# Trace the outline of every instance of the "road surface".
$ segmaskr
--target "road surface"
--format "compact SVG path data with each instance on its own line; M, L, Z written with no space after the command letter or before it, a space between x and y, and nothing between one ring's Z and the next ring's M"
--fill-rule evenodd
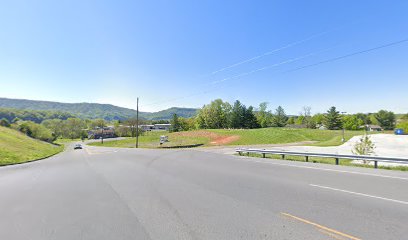
M33 240L62 239L70 240L91 239L158 239L341 239L408 239L408 173L402 172L264 159L233 156L193 150L160 150L87 147L82 150L69 150L48 159L30 163L0 168L0 239Z

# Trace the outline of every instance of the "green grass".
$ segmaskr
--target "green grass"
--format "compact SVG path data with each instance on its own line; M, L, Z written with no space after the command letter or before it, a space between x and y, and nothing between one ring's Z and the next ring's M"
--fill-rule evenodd
M144 135L139 137L139 147L144 148L170 148L187 147L191 147L200 145L205 145L209 143L209 139L204 137L184 137L174 133L162 132L146 132ZM116 147L120 147L131 148L135 147L136 139L134 138L125 138L127 139L120 140L106 141L102 144L100 141L88 144L93 146ZM159 143L161 135L169 136L169 142L164 143L162 146Z
M63 151L64 147L51 144L31 138L15 130L8 128L0 127L0 165L6 165L26 162L44 158L55 154Z
M222 144L212 144L212 142L217 140L217 138L224 138L234 136L238 137L233 141L224 143L221 145L245 145L268 144L280 144L310 141L308 145L321 146L334 146L342 144L342 130L331 131L329 130L306 129L272 128L264 128L262 129L239 129L227 130L223 129L213 130L200 130L176 133L160 132L147 132L146 135L139 138L139 146L147 148L170 147L178 147L195 145L210 146ZM109 147L135 147L135 138L129 138L124 140L105 141L103 146ZM345 131L345 137L347 141L352 137L358 135L363 135L364 131ZM169 142L160 147L159 142L160 135L165 135L169 136ZM89 145L98 146L102 146L100 142L96 143L92 143Z
M342 130L329 130L307 129L276 128L261 128L263 129L235 130L209 130L218 134L229 135L239 135L240 139L236 141L230 143L227 145L241 145L264 144L276 144L300 142L308 141L312 141L317 142L309 145L324 146L330 146L341 145L342 134ZM358 135L362 135L365 133L362 131L346 131L345 136L346 140L348 140L352 137Z
M308 160L309 162L314 163L330 164L333 165L335 164L335 159L333 158L311 157L309 157ZM358 164L352 163L352 160L346 159L340 159L339 161L339 165L348 166L362 167L369 168L374 168L374 166L373 165L363 164ZM379 165L378 168L380 169L395 170L404 171L408 171L408 166L383 166ZM284 160L305 162L305 157L301 156L294 156L286 155ZM272 159L282 159L282 155L272 155L270 154L265 156L265 158ZM245 153L245 154L242 155L253 157L257 157L262 158L262 154L253 153L249 153L249 155Z
M54 143L59 145L63 145L69 143L82 141L81 140L80 138L74 139L59 138L55 140Z

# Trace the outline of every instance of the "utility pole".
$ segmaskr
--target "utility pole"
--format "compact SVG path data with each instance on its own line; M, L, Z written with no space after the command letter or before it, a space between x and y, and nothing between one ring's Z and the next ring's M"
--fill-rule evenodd
M342 141L344 144L345 140L345 129L344 122L343 122L342 137ZM348 112L341 112L342 115L346 114Z
M137 98L137 109L136 124L136 148L138 148L138 144L139 132L139 98Z

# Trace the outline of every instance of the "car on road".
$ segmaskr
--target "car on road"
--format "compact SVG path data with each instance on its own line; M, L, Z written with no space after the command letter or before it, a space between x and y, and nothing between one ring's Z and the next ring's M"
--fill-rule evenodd
M82 149L82 145L80 144L75 144L74 149L74 150L78 149Z

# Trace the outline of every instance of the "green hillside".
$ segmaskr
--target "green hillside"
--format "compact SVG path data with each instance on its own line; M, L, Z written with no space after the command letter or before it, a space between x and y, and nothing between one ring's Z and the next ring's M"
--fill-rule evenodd
M148 132L139 138L140 146L148 148L163 147L202 146L237 145L275 144L280 144L302 142L304 144L318 146L336 146L342 144L342 131L338 130L334 131L330 130L306 129L274 128L264 128L260 129L246 129L216 130L201 130L167 133L169 132ZM105 142L103 146L108 147L135 147L135 138L128 138L128 139ZM345 131L345 137L347 141L354 136L359 135L363 135L364 131ZM167 135L170 141L161 146L159 145L160 135ZM89 145L102 146L100 142L94 142Z
M26 162L50 156L57 153L62 151L64 147L53 145L48 143L33 139L15 130L8 128L0 127L0 166L5 165Z
M136 116L136 110L132 109L115 106L110 104L88 103L66 103L20 99L0 98L0 108L11 108L23 110L57 111L69 113L81 118L87 118L91 119L102 118L106 120L122 120ZM198 109L184 108L171 108L169 109L153 113L145 112L140 112L139 115L142 119L153 120L166 120L170 119L174 113L182 117L191 117L195 115Z
M157 112L151 113L144 113L142 116L147 119L152 120L167 120L172 118L173 114L177 114L179 117L188 118L192 117L196 115L198 111L198 109L192 108L181 108L173 107L168 109Z

